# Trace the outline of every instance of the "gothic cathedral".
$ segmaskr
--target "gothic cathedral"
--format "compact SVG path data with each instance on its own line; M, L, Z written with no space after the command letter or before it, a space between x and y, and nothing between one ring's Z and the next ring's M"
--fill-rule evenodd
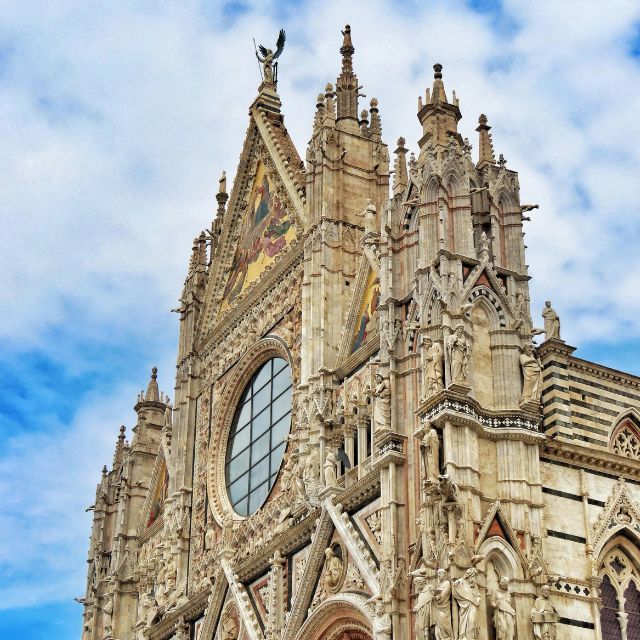
M416 157L399 138L391 168L376 98L359 112L359 84L353 66L354 49L349 25L343 33L341 75L320 94L304 162L287 132L277 87L277 62L286 38L281 31L276 52L260 47L263 81L249 111L249 125L232 188L222 176L211 230L196 237L181 298L177 371L173 401L158 389L156 369L134 406L138 419L129 445L122 426L110 471L105 466L96 496L81 640L630 640L640 637L640 378L576 358L561 336L560 319L548 301L538 323L531 318L523 224L534 205L520 204L518 176L494 150L486 115L478 117L477 157L457 129L462 114L454 92L446 93L439 63L433 85L417 103L422 132Z

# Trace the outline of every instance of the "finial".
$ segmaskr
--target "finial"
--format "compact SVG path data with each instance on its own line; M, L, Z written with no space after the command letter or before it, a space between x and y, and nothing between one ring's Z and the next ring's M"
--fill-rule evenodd
M443 68L441 64L437 63L433 66L435 72L434 74L434 78L437 79L441 79L442 77L442 72L441 74L442 68Z
M107 466L105 464L102 471L102 475L105 476L106 476L108 472L107 470Z
M219 180L219 193L226 193L226 171L223 170L221 178Z
M124 434L126 430L126 428L123 424L120 428L120 434L123 435L124 435Z
M404 147L406 141L404 137L399 137L397 143L398 147Z
M352 47L351 34L351 28L348 24L345 26L345 30L341 32L344 36L343 41L343 47Z
M154 366L151 371L151 378L155 380L156 378L157 380L157 371L158 371L157 367Z

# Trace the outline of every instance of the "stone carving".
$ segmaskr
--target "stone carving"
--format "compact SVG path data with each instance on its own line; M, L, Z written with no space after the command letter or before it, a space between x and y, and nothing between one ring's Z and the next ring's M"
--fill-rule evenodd
M496 640L513 640L515 635L515 621L516 615L511 603L511 596L509 590L509 581L508 577L504 576L500 579L498 587L493 595L489 595L491 605L494 609L494 625L496 633Z
M384 604L381 600L377 600L375 604L375 608L374 610L375 616L373 624L373 640L391 640L392 628L391 618L389 614L385 612Z
M238 626L236 621L234 617L227 612L225 612L222 617L220 627L220 640L237 640L238 636Z
M432 613L435 624L435 636L436 640L451 640L452 636L451 605L451 585L450 581L446 579L446 573L444 569L437 569L437 586L434 592Z
M458 325L453 333L447 339L447 350L450 364L451 378L451 382L466 385L468 384L468 365L471 351L471 347L463 332L463 325Z
M542 312L542 316L544 320L545 341L553 338L560 339L560 318L551 307L551 301L545 301L545 307Z
M262 57L261 57L256 50L256 56L259 62L263 64L264 83L268 85L275 85L274 70L274 62L281 54L285 45L286 37L284 30L280 30L279 36L276 45L276 50L275 54L271 49L268 49L261 45L258 48Z
M425 470L426 480L434 484L439 483L439 450L440 448L437 430L432 427L426 434L423 439L422 444L424 450Z
M377 233L376 217L377 215L376 207L373 204L371 199L367 197L367 205L364 211L355 215L360 217L364 217L365 229L365 235L372 233Z
M537 598L531 611L531 619L535 640L555 640L556 636L556 629L559 618L559 616L554 606L549 599L551 590L549 585L544 584L541 589L541 596Z
M523 352L520 356L520 363L523 375L523 389L521 399L521 404L530 402L539 404L542 390L541 386L542 380L542 366L540 361L534 354L531 345L526 344Z
M477 570L474 568L469 568L463 577L456 580L453 585L453 592L459 611L459 640L476 640L479 634L478 613L480 602L479 590L477 584Z
M331 593L335 593L339 590L342 581L343 567L343 561L337 557L332 547L326 549L325 554L326 558L324 572L324 585L327 592Z
M362 589L364 588L364 581L356 565L349 563L347 567L347 570L345 582L345 588Z
M325 487L337 487L338 485L336 470L336 460L335 456L333 452L329 451L326 456L324 467L324 471Z
M224 547L228 549L232 548L233 544L233 515L230 510L225 512L223 521L222 525L223 531L223 541Z
M373 416L374 420L374 428L377 430L389 430L391 427L391 405L390 398L391 394L389 380L384 378L380 373L376 373L375 376L376 385L373 393L375 400Z
M640 442L633 431L628 426L623 426L616 434L612 443L612 451L618 455L637 460L640 459Z
M108 594L107 595L107 600L106 604L102 607L103 617L103 625L104 633L103 638L107 639L112 637L112 625L113 603L113 592Z
M416 615L416 619L415 623L417 640L430 640L431 636L431 628L434 623L432 611L433 610L432 603L434 592L434 586L426 583L425 577L419 574L414 576L414 583L418 596L417 602L413 609Z
M305 486L309 483L315 483L318 479L320 471L320 465L319 454L317 448L313 447L307 458L305 463L304 476Z
M381 517L380 510L377 510L367 517L365 519L377 542L380 544L382 543L382 521Z
M166 401L165 404L166 406L164 418L164 427L172 427L172 414L173 406L171 402L169 397L166 397Z
M424 360L423 371L423 389L424 397L427 398L440 391L444 388L443 376L444 370L444 355L441 347L439 343L434 343L429 337L424 337L422 343L422 347Z

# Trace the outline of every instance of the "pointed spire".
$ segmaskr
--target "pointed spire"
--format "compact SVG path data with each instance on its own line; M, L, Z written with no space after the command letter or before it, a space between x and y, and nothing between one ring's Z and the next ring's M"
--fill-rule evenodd
M340 50L343 58L342 63L342 71L336 82L337 106L337 120L346 119L353 119L356 129L358 126L358 83L357 78L353 71L352 57L355 50L351 40L351 29L349 25L345 25L343 44Z
M123 424L120 428L120 434L117 441L114 455L112 468L114 469L118 468L122 466L123 458L123 450L125 438L124 434L126 429Z
M189 275L192 275L195 271L205 269L207 264L206 247L207 242L205 234L203 230L198 238L194 239L189 269Z
M444 85L442 79L442 65L438 63L433 66L434 70L434 81L432 94L431 99L432 103L442 102L447 103L447 100L445 92Z
M404 147L405 141L404 137L400 137L397 142L398 146L395 152L396 156L394 167L394 172L393 192L394 196L404 193L405 190L408 183L408 179L406 163L406 155L409 150Z
M376 98L372 98L370 105L370 115L371 121L369 129L370 134L370 138L376 140L381 140L381 134L382 130L378 107L378 101Z
M487 123L487 115L481 114L478 121L479 125L476 130L479 132L479 160L477 165L479 169L488 164L495 165L496 161L495 159L491 136L489 132L491 128Z
M154 366L152 369L150 381L148 385L144 400L147 402L153 401L158 402L159 400L159 390L157 380L157 367Z

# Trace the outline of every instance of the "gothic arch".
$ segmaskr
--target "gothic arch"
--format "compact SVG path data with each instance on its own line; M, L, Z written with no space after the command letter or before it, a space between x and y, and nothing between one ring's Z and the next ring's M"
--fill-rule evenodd
M447 185L448 195L453 198L462 195L462 178L458 172L452 169L446 175L443 180L443 183Z
M513 213L517 212L517 204L514 199L512 195L503 187L498 190L497 196L497 200L503 214L509 213Z
M354 640L371 640L373 622L372 615L365 604L369 601L364 597L356 594L346 593L340 593L324 601L306 620L295 636L295 640L340 640L345 632L350 635L354 634Z
M424 200L428 203L434 203L437 199L437 192L439 187L439 183L435 175L436 174L431 174L424 189L424 193L426 194L426 199Z
M488 315L490 320L490 330L495 331L505 327L506 325L504 309L497 295L485 285L481 285L472 289L465 303L475 305L481 305ZM473 310L468 310L469 316Z
M614 425L611 433L609 447L612 452L625 457L636 460L640 459L640 412L634 408L628 408L621 412L612 423Z
M518 556L512 547L502 538L498 536L492 536L484 540L477 553L486 556L485 561L486 566L490 561L494 564L501 577L506 576L511 580L516 579L524 579L524 571Z

